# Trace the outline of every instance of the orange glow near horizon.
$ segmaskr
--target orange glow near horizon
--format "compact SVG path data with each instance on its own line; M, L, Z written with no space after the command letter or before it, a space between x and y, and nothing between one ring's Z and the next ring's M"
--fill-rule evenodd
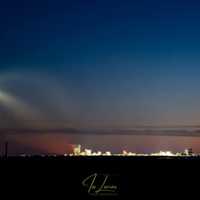
M72 146L67 135L61 134L57 135L51 134L46 134L42 135L36 134L35 135L31 134L27 134L20 137L19 135L10 135L6 138L15 146L19 146L23 147L23 146L28 148L31 149L31 150L41 154L63 154L67 152L68 153L72 151ZM11 150L12 150L12 146L10 145Z
M63 154L72 152L72 144L82 144L82 149L86 148L91 149L95 151L103 151L101 152L110 151L116 153L116 152L120 153L125 149L130 152L141 153L152 153L162 151L171 151L174 153L179 152L183 152L185 149L192 148L194 153L200 153L200 138L194 137L180 137L158 136L127 136L121 135L115 136L111 135L105 136L93 136L95 135L84 136L84 140L81 141L79 137L77 136L62 134L45 134L41 135L37 134L17 135L7 135L6 138L10 144L9 147L9 153L24 153L55 154ZM23 147L25 150L29 152L23 152Z

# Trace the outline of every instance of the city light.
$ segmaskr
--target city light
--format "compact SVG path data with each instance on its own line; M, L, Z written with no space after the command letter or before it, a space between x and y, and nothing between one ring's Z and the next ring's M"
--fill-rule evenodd
M191 148L187 149L186 149L182 152L178 152L174 153L174 152L168 150L164 151L155 152L149 153L139 153L133 152L126 150L122 150L122 152L118 153L113 153L110 151L104 151L106 152L98 151L94 151L91 149L87 148L81 149L81 145L79 144L76 144L72 145L72 151L71 153L57 154L41 154L39 155L23 154L18 155L23 158L32 157L51 157L58 158L63 156L64 157L74 157L87 156L91 156L98 157L105 156L110 157L108 156L129 157L186 157L200 157L200 154L195 154ZM8 157L9 157L7 153L8 151L8 144L6 141L4 151L5 153L3 157L7 158Z
M174 153L170 151L161 151L153 153L148 154L140 153L130 152L126 150L123 150L122 153L113 154L112 152L108 151L104 152L98 151L97 152L93 152L92 149L88 149L88 148L81 151L81 145L74 145L73 154L70 154L70 156L158 156L169 157L190 156L197 156L197 154L194 154L192 151L192 149L185 149L184 152L180 152Z

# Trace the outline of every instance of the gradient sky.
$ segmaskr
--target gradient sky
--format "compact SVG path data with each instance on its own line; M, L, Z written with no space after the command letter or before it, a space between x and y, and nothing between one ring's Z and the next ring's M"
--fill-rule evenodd
M199 125L200 113L200 95L199 90L200 76L200 3L196 0L162 0L137 0L131 1L111 0L107 1L101 0L66 0L28 0L8 0L0 2L0 111L1 127L47 126L56 127L66 126L75 127L116 128L129 128L139 125L167 126L176 125Z

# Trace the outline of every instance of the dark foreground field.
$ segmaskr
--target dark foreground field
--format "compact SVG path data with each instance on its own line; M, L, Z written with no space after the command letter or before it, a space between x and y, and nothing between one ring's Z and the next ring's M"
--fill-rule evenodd
M195 190L195 186L198 186L198 183L200 171L200 157L114 157L110 156L106 157L36 157L16 157L2 158L0 159L2 191L4 191L4 187L12 191L16 188L15 198L24 196L29 199L30 196L34 196L38 198L42 196L46 199L50 197L54 197L54 199L74 199L81 195L81 199L94 199L98 198L105 199L110 198L127 199L127 195L131 199L139 199L135 197L140 195L140 198L147 194L151 197L159 196L161 191L165 196L180 189L187 195L188 187L192 185L194 188L193 193L199 190ZM8 196L13 193L9 192L5 194ZM195 179L197 184L192 181ZM161 200L164 196L160 196Z

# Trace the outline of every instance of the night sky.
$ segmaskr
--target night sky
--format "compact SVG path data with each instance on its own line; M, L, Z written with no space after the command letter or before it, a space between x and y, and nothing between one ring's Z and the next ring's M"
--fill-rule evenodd
M106 129L110 128L121 129L128 129L138 126L198 126L200 117L200 95L199 91L200 79L200 3L196 0L137 0L128 1L116 0L62 0L7 0L0 2L0 128L19 130L23 128L76 128L80 129L85 128ZM33 134L29 133L21 133L10 135L5 131L0 138L1 142L8 140L13 143L13 152L33 151L63 153L65 149L65 143L79 143L94 148L105 150L120 150L124 148L143 152L166 148L172 150L182 150L189 146L200 152L200 139L196 137L167 137L145 136L126 136L122 134L103 136L95 133L89 136L83 133L74 136L70 133Z

